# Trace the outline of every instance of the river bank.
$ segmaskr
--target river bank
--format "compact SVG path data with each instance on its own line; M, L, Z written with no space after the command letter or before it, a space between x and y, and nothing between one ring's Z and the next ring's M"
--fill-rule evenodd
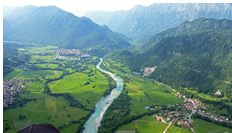
M117 85L116 88L113 89L110 94L105 97L102 97L97 103L95 107L95 111L94 112L87 121L84 126L85 128L84 133L97 133L97 131L104 114L109 106L110 106L114 99L118 97L120 94L123 88L123 80L119 77L116 75L112 73L101 69L100 66L104 59L100 58L100 62L96 65L96 68L102 72L107 74L111 76L116 82Z

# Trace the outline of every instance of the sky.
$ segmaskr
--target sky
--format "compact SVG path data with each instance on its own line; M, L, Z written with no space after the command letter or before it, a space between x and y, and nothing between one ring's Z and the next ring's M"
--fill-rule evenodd
M141 5L148 6L154 3L174 3L172 2L179 3L187 3L185 2L192 3L213 3L217 2L222 3L222 2L229 3L230 0L204 0L3 0L3 5L10 6L23 6L27 5L44 6L54 5L66 11L71 12L79 17L84 15L86 11L93 11L98 10L109 11L124 10L128 10L136 5Z
M120 10L128 10L134 6L138 4L146 6L150 5L155 2L153 1L155 0L3 0L3 5L10 6L21 6L30 5L43 6L54 5L62 9L73 13L77 15L78 16L83 16L86 11L95 10L113 11Z

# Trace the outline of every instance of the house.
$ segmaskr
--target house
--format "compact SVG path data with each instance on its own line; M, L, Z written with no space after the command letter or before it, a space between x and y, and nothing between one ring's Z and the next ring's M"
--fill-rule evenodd
M146 111L148 109L150 109L150 106L145 106Z

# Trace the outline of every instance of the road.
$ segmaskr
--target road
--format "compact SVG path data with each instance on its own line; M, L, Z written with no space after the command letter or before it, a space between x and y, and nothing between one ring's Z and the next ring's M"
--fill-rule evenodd
M169 124L166 129L165 129L163 133L166 133L167 130L171 125L174 119L169 123Z

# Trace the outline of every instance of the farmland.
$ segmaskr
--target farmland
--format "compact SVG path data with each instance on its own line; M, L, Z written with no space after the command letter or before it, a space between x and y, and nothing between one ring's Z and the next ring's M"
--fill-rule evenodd
M86 105L91 108L95 105L95 104L102 96L107 89L109 89L108 81L105 76L104 76L98 71L93 71L93 75L91 77L90 75L82 72L75 73L67 76L62 79L51 82L48 85L53 93L65 93L69 92L70 93L78 99L82 104ZM95 66L91 66L92 68L91 67L92 71L94 69L93 67Z
M78 120L79 119L83 117L87 114L87 111L86 111L76 108L68 106L67 107L68 103L63 97L57 97L59 98L49 96L49 95L44 94L40 94L41 97L29 102L22 107L17 107L19 108L4 111L4 125L9 125L12 129L8 131L11 132L15 132L24 127L30 124L37 123L51 123L56 127L60 127L64 125L68 125L70 121ZM26 117L24 118L20 118L20 115Z
M21 79L34 79L38 78L36 79L49 78L58 78L62 73L62 71L56 71L56 72L52 70L28 70L30 71L25 71L18 77L16 78Z
M165 123L161 123L156 120L155 116L145 116L141 118L136 120L132 123L127 124L122 126L117 130L120 131L133 131L137 130L139 132L150 133L152 132L156 133L160 133L164 131L168 124Z
M194 126L194 130L198 133L207 132L232 132L232 129L224 127L221 126L213 123L207 122L203 120L199 119L193 119L194 121L198 126Z
M137 76L137 75L132 74L127 66L125 66L119 63L115 62L111 60L107 60L107 63L103 63L105 64L101 66L105 67L111 71L118 74L119 76L126 77L126 80L130 81L125 83L125 90L128 91L128 94L131 99L131 104L130 109L131 107L131 113L137 114L146 113L145 106L159 105L163 105L181 103L183 102L183 99L180 99L175 96L176 92L172 90L172 89L153 80ZM171 95L172 92L175 95Z

